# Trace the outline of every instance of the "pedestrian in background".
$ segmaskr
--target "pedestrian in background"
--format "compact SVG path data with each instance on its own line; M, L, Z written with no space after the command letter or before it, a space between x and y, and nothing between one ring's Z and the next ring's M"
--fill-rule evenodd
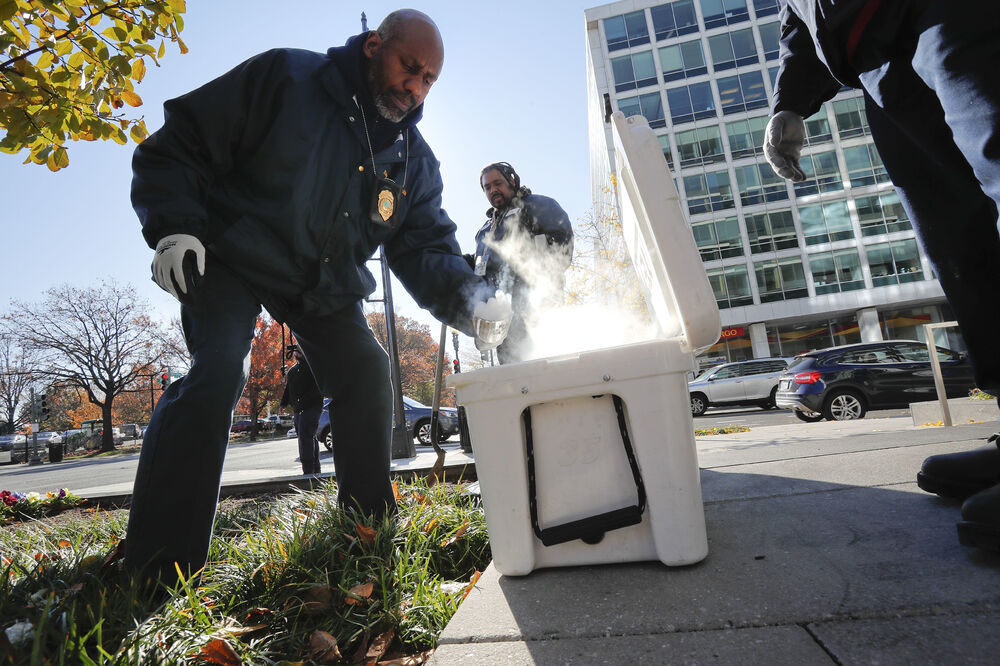
M293 409L294 421L298 442L299 458L304 475L318 475L321 470L319 455L319 445L315 437L323 406L323 399L314 377L298 345L291 345L291 353L296 362L288 371L284 390L280 403L281 407L289 406Z

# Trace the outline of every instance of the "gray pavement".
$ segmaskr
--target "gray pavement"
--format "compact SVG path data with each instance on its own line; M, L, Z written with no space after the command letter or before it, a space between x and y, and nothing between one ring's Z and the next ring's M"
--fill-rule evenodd
M909 417L754 428L751 432L697 439L709 543L709 557L694 566L671 568L655 563L540 569L525 577L505 577L489 566L445 630L431 664L627 664L702 663L733 664L994 664L1000 651L1000 555L960 546L955 535L960 506L918 490L914 474L927 455L978 448L999 427L996 422L960 425L951 428L915 426Z

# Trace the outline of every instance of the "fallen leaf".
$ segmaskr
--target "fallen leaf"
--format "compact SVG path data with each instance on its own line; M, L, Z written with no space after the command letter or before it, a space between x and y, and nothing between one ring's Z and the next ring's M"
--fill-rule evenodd
M329 609L332 603L333 595L332 588L328 585L319 585L307 589L302 596L302 609L306 612L314 613L323 611Z
M234 627L231 627L224 629L226 633L234 637L240 637L269 627L271 625L265 624L258 624L258 625Z
M365 662L367 652L369 644L370 632L367 628L363 634L356 648L349 661L353 664L360 664Z
M475 586L483 572L476 570L472 576L471 575L470 581L465 591L462 596L462 600L464 600Z
M65 539L61 539L58 543L59 546L65 548L71 546L71 542Z
M241 666L243 661L228 642L222 639L213 639L199 651L198 657L204 661L221 666Z
M371 644L365 656L369 659L374 659L376 662L382 658L392 641L396 632L391 628L377 636Z
M102 571L106 570L123 559L125 555L125 549L126 539L120 539L106 555L102 563Z
M430 520L424 529L425 533L429 533L440 523L439 519L435 517Z
M402 495L400 493L397 481L392 481L392 488L395 500L399 501L402 499Z
M321 663L334 663L342 658L335 636L321 630L315 630L310 638L310 645L311 651L309 657Z
M460 537L463 536L469 527L469 522L465 521L456 531L452 536L442 541L441 546L445 547L454 543L457 542Z
M363 545L371 547L374 544L377 534L376 530L363 524L357 523L356 526L356 531Z
M345 598L345 603L349 604L355 604L359 603L363 600L367 600L371 595L375 587L371 581L363 584L356 585L349 589Z

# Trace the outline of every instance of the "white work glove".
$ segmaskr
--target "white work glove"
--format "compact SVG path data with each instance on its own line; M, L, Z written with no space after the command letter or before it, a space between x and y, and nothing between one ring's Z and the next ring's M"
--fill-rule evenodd
M498 291L495 297L491 297L485 302L480 302L475 306L473 314L473 326L475 334L475 344L478 351L488 351L500 345L506 339L512 317L511 296Z
M154 281L163 289L171 294L180 301L191 295L194 285L195 278L203 276L205 271L205 249L201 241L192 235L182 234L174 234L165 237L158 242L151 267ZM189 258L185 272L185 260L189 252L193 253L193 261Z
M806 132L803 118L794 112L788 111L780 111L769 120L765 130L765 138L763 148L765 156L777 175L795 182L802 182L806 177L799 163L799 159Z

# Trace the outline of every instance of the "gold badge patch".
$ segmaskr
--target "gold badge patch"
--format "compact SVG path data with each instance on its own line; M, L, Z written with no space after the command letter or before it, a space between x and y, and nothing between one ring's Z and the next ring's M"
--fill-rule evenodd
M394 197L392 192L388 189L384 189L379 192L378 197L377 209L380 216L385 223L392 217L394 210Z

